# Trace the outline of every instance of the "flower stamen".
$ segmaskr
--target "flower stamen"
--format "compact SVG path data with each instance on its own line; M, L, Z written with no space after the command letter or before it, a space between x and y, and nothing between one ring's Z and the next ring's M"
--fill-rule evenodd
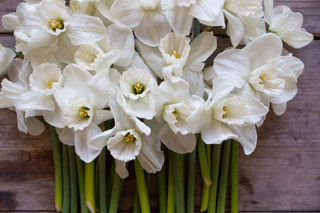
M47 89L52 89L52 82L50 81L48 81L47 85Z
M260 78L259 83L259 84L263 84L265 79L267 75L265 74L263 74L259 76L259 80Z
M130 144L134 143L136 140L136 139L132 134L128 133L127 133L124 138L124 141Z
M90 109L88 107L82 106L79 110L78 114L80 117L86 119L84 118L89 118L90 117L88 113L88 112Z
M48 22L50 26L50 29L54 32L56 32L57 29L61 29L60 30L64 29L64 23L62 19L52 19L49 21Z
M176 59L179 59L180 57L178 53L176 53L178 52L174 50L170 55L171 56L175 56Z
M142 94L144 91L145 86L143 84L139 83L135 83L133 87L133 91L135 95Z
M224 119L227 118L229 112L228 111L227 107L225 105L223 108L224 114L222 116Z

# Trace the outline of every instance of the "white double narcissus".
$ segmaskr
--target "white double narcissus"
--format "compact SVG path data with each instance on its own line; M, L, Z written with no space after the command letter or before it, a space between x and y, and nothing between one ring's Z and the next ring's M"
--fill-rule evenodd
M247 84L251 85L250 87L267 106L270 102L279 106L272 109L278 114L282 114L285 110L286 102L292 99L295 95L297 91L297 79L304 69L303 63L297 58L290 55L286 56L281 56L282 50L282 40L277 36L270 33L259 37L242 49L227 50L217 56L214 61L214 69L218 76L228 79L236 88L241 88Z
M208 100L200 107L196 108L192 114L187 119L194 133L201 133L202 140L207 144L219 144L228 139L233 139L239 142L243 147L245 154L249 154L253 152L256 146L257 140L256 127L256 123L261 121L268 111L268 107L264 106L259 100L252 96L250 90L246 87L240 90L235 90L232 84L227 79L217 78L212 81L213 86L211 90L208 90Z
M154 118L155 112L155 106L156 100L155 91L157 88L157 83L155 78L149 73L145 70L138 68L134 67L130 67L127 71L123 72L121 77L119 81L120 90L117 96L117 99L124 111L129 115L141 118L150 119Z
M313 35L309 33L302 27L303 21L303 15L300 13L296 13L292 11L289 7L283 5L277 6L273 9L273 0L264 0L265 8L265 20L269 27L269 31L276 34L281 37L281 39L289 45L295 48L301 48L309 44L313 39Z
M63 71L63 77L64 79L62 87L55 87L53 90L54 97L62 112L61 115L66 127L61 130L58 130L59 138L63 143L75 146L75 151L83 161L90 162L98 156L101 150L94 149L89 146L89 142L92 137L102 132L98 125L103 122L112 118L112 114L109 110L105 110L109 105L109 101L115 94L114 84L106 77L108 76L102 74L93 76L87 71L73 64L69 64Z
M179 65L183 71L181 72L179 77L183 79L188 82L190 86L189 89L191 94L195 94L202 97L204 86L202 78L203 75L202 70L204 67L204 62L213 52L216 48L217 44L216 38L209 32L204 32L194 39L189 45L190 39L185 37L185 36L174 33L168 33L165 37L161 39L159 48L155 48L149 47L139 42L137 44L139 51L142 57L147 64L156 75L163 79L164 75L162 70L166 67L174 65ZM168 71L167 74L171 74Z

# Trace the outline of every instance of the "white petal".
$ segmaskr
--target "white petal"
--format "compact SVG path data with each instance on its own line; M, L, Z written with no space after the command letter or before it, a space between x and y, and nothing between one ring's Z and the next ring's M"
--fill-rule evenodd
M229 80L227 81L233 82L234 87L236 87L241 88L248 78L250 65L248 59L246 55L243 51L235 49L230 49L232 50L227 50L217 55L214 61L214 69L216 72L218 76L224 78Z
M115 169L117 173L120 177L121 178L123 179L128 177L129 175L129 173L126 167L126 162L115 159L115 167L116 167Z
M131 30L128 28L119 24L115 24L107 27L107 31L110 41L110 50L115 51L119 54L119 58L116 62L115 64L121 66L128 66L131 62L133 56L134 50L134 38Z
M210 32L203 32L193 40L190 46L191 46L190 55L189 53L188 59L187 66L194 63L202 63L214 52L217 47L217 40L215 36ZM200 70L192 70L195 71L202 71ZM193 66L192 64L191 67Z
M182 154L189 153L193 151L196 145L196 139L194 134L182 135L178 133L176 134L172 131L168 125L166 125L160 130L159 134L161 141L165 144L167 148L175 152Z
M44 132L45 131L45 127L43 123L38 119L34 117L30 117L32 118L27 118L26 120L26 124L28 128L28 132L29 134L34 136L38 136Z
M69 24L67 32L69 37L72 44L76 46L87 43L94 42L101 40L106 36L106 31L105 27L103 23L99 18L86 15L77 13L72 16L72 17Z
M136 44L140 54L145 62L158 77L163 78L162 73L162 69L165 65L164 61L160 52L158 48L152 47L150 47L142 43L143 42L136 41Z
M53 111L55 107L55 103L53 97L53 96L42 95L42 94L35 92L30 91L22 94L16 101L16 108L20 110L26 111L33 110L44 110Z
M272 108L275 114L279 116L285 113L287 108L287 103L285 102L286 103L282 103L276 104L272 103Z
M193 17L188 14L190 9L191 8L185 7L175 7L169 10L165 10L163 13L165 14L166 18L168 21L174 32L175 32L182 35L188 35L192 26ZM165 1L161 1L163 2L167 2L167 0Z
M60 141L65 144L68 145L74 145L74 133L73 129L67 128L67 127L65 128L61 128L63 129L57 128L56 129L57 133Z
M157 136L156 134L152 134L148 136L143 136L142 141L143 144L140 153L137 157L143 169L149 173L155 173L161 170L163 164L165 159L164 160L164 155L162 151L161 150L161 144L160 140Z
M224 13L227 19L228 19L227 32L227 33L230 37L233 47L237 47L238 45L242 39L244 34L244 29L243 25L239 19L237 17L225 10L224 9Z
M135 27L140 24L143 18L144 14L144 12L140 2L135 0L115 0L115 1L111 8L110 9L110 15L114 20L131 28Z
M140 41L147 45L152 46L158 46L161 38L171 31L171 28L164 15L160 13L156 13L152 11L146 11L143 18L141 23L134 30L135 34Z
M96 149L92 148L89 144L90 139L101 132L101 130L97 125L93 124L90 125L90 126L86 128L82 131L75 131L74 136L74 141L75 151L78 156L85 162L88 163L92 161L100 154L101 150Z
M271 33L269 33L261 36L256 39L248 44L243 50L249 59L250 63L250 70L253 70L278 57L281 55L283 46L282 47L282 42L279 36L276 35Z

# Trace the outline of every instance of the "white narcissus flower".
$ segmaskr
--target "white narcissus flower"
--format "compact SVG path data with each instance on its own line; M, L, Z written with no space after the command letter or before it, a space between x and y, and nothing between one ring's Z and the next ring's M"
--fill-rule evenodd
M127 71L123 72L119 82L120 90L117 99L124 111L128 114L136 117L148 119L152 119L156 113L155 108L156 99L155 92L157 88L157 83L155 78L149 73L145 70L138 68L134 67L130 67Z
M246 0L242 1L232 0L226 0L224 6L224 11L223 9L224 14L228 21L227 28L227 34L230 36L232 44L235 48L242 41L247 43L261 35L265 33L265 23L262 17L263 16L262 5L262 0Z
M164 161L164 156L161 150L161 144L160 140L156 134L152 133L150 128L136 117L128 116L116 100L117 99L113 99L110 104L110 107L114 117L115 126L111 129L103 132L90 140L90 146L94 149L100 150L106 146L116 161L117 173L123 178L128 177L128 172L126 168L125 163L132 160L138 159L142 167L149 173L154 173L160 170Z
M44 0L36 4L29 3L27 2L19 4L17 8L16 14L5 15L3 18L4 25L14 30L14 34L18 44L16 45L17 51L21 51L26 54L35 49L43 47L48 48L48 51L55 51L57 39L66 33L68 38L74 46L77 46L89 42L94 42L103 39L106 34L105 26L99 18L79 13L70 13L70 12L65 4L58 0Z
M189 96L189 86L187 82L183 80L172 82L165 80L159 86L157 94L158 98L157 103L157 125L154 125L153 129L158 133L161 140L169 149L174 151L178 153L187 153L192 152L195 147L196 143L196 139L192 132L189 128L190 127L187 121L187 118L197 106L201 104L202 99L196 96Z
M190 92L199 96L201 96L203 92L204 84L203 86L202 74L203 76L202 70L204 67L204 62L213 52L217 46L217 42L215 37L209 32L204 32L197 37L189 44L190 40L184 36L174 33L168 33L165 37L161 39L159 48L155 48L149 47L139 42L137 44L139 51L142 57L146 63L157 76L163 79L163 68L167 66L176 65L180 65L183 70L180 77L185 80L190 84Z
M281 56L282 50L282 42L280 38L273 34L266 34L257 38L242 49L227 50L217 56L214 61L214 69L218 76L228 79L235 87L242 88L245 84L249 83L254 91L263 94L268 97L271 103L277 104L281 104L285 103L293 98L297 91L297 79L304 69L303 63L297 58L290 55L286 56ZM278 114L281 112L274 111Z
M8 73L8 79L3 79L1 83L0 102L0 108L14 108L17 114L18 128L22 132L31 134L32 135L40 135L45 129L44 125L35 116L41 115L39 113L33 110L23 111L19 110L20 106L17 100L24 98L24 94L30 91L29 84L29 80L28 78L32 71L32 69L29 63L18 58L17 58L12 61L13 62L9 65L7 75Z
M76 63L85 69L99 73L103 73L108 72L111 65L116 65L124 67L128 66L131 63L134 52L134 38L131 30L125 26L120 24L113 24L106 27L107 35L101 41L94 43L87 43L79 46L74 55Z
M193 113L186 119L193 128L194 133L201 133L202 140L207 144L219 144L228 139L233 139L239 142L243 147L245 154L249 154L253 152L256 146L257 141L256 128L256 123L261 121L268 111L268 108L257 99L251 95L250 89L244 88L239 91L234 91L234 87L225 79L217 78L212 81L213 86L212 90L207 90L209 98L201 107L196 108Z
M61 115L64 122L69 131L64 131L60 132L59 137L62 142L67 144L71 144L75 146L75 151L83 161L90 162L98 156L101 150L94 149L89 146L89 140L96 135L102 132L98 125L107 120L112 119L112 113L106 109L109 105L109 101L115 94L115 85L109 80L107 76L102 74L93 76L87 71L73 64L69 64L63 71L63 87L54 87L53 90L54 97L61 110ZM72 142L62 140L68 137L62 134L70 134L74 135Z
M276 34L281 37L281 39L289 45L295 48L301 48L309 44L313 39L313 35L309 33L302 27L303 21L303 15L297 12L293 12L289 7L283 5L277 6L273 9L273 0L264 0L265 8L265 20L269 26L269 31Z

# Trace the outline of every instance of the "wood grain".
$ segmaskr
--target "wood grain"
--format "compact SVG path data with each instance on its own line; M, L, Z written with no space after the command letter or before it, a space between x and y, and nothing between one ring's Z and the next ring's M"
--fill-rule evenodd
M263 212L267 213L276 212L320 212L320 99L320 77L319 73L320 65L320 40L315 40L305 48L298 50L287 48L305 63L305 69L298 83L299 92L295 98L289 102L287 112L280 117L270 112L264 125L258 129L258 145L256 151L251 156L245 156L240 148L239 155L239 210L243 212ZM23 134L17 130L15 113L7 109L1 109L0 114L0 212L54 212L54 189L52 151L49 131L38 137ZM320 7L320 0L294 0L282 1L276 1L277 5L282 4L290 6L294 11L302 12L304 16L304 27L316 36L320 33L319 15ZM129 212L132 206L133 187L134 181L130 177L125 183L125 190L121 199L120 211ZM23 0L0 0L0 15L15 11L16 5ZM0 25L0 43L10 47L14 47L14 37ZM197 180L196 189L196 208L199 209L202 182ZM153 211L158 207L155 188L151 193L150 201ZM152 175L152 180L156 182L156 177Z

